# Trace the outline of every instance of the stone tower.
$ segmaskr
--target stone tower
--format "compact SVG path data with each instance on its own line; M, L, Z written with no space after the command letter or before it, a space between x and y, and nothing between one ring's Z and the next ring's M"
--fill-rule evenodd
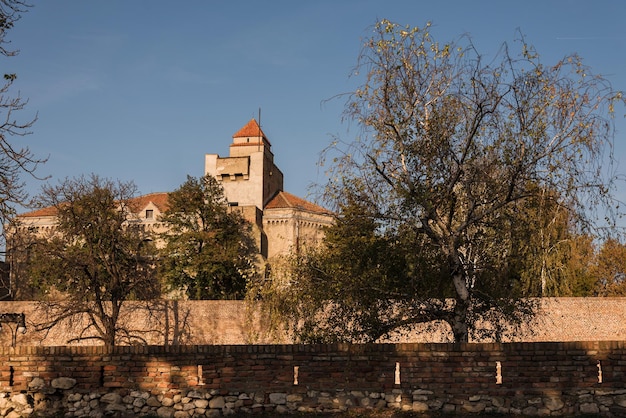
M251 119L245 126L233 135L233 141L229 147L229 157L221 157L216 154L205 154L205 174L210 174L222 184L225 196L231 209L238 211L255 226L255 235L260 253L266 260L275 256L299 251L305 247L315 245L321 241L325 227L331 225L333 221L332 214L325 209L284 191L283 186L283 174L274 163L274 156L271 150L271 144L255 119Z
M230 206L254 207L258 210L262 211L269 201L279 192L283 190L283 174L274 163L274 156L271 150L271 145L255 119L251 119L245 126L233 135L233 141L230 146L228 157L221 157L216 154L206 154L205 159L205 174L210 174L220 181L224 189L225 196Z
M205 154L205 175L209 174L216 178L222 185L226 199L231 209L239 211L243 217L253 224L256 228L254 233L261 255L267 258L268 254L268 247L267 236L263 227L263 211L265 206L279 193L283 190L283 175L274 162L274 156L271 150L271 144L261 129L254 117L242 128L233 135L233 141L229 147L229 157L221 157L216 154Z

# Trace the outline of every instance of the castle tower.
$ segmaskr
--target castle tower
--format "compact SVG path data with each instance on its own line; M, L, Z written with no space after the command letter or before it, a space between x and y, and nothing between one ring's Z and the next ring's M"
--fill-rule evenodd
M271 144L255 119L251 119L246 125L233 135L233 141L229 147L229 157L221 157L216 154L205 154L205 175L209 174L216 178L222 185L226 199L231 209L239 211L243 217L256 226L254 233L261 255L267 258L268 252L267 237L263 228L263 210L273 197L283 190L283 174L274 163L274 156L271 150Z
M206 154L205 159L205 174L211 174L222 184L226 198L231 206L241 206L246 207L253 206L262 211L267 203L279 192L283 190L283 174L274 163L274 156L271 150L271 144L253 117L246 125L233 135L233 141L230 146L229 157L221 157L216 154Z

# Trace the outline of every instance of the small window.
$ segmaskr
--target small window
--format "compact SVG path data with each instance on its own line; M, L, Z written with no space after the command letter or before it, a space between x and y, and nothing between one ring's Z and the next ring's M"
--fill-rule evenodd
M145 218L148 219L153 219L153 214L154 216L153 210L149 209L145 211Z

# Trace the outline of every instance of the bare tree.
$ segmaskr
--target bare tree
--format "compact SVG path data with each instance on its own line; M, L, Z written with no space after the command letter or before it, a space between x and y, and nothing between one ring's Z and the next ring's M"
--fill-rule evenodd
M3 82L0 86L0 222L2 226L15 215L17 205L23 205L27 203L28 195L25 190L25 185L21 178L23 174L35 176L35 172L39 165L47 160L35 157L28 147L17 145L11 139L15 137L20 137L30 134L30 129L34 124L37 117L20 121L17 114L24 109L28 102L18 94L13 94L13 85L18 76L14 73L5 73ZM8 47L7 33L27 10L29 6L26 2L19 0L0 0L0 54L5 57L14 57L19 51Z

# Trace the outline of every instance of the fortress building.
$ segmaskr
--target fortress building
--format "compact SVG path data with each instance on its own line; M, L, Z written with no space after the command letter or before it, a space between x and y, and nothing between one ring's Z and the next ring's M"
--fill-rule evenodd
M221 157L216 154L206 154L205 159L205 173L213 176L222 184L226 198L232 210L239 210L255 227L260 251L264 258L269 259L277 255L300 250L305 246L314 244L322 238L323 228L333 223L331 213L324 208L288 193L283 190L283 174L275 164L270 142L263 132L255 119L251 119L246 125L233 135L233 141L230 146L228 157Z
M331 212L317 205L288 193L283 190L283 173L275 164L270 142L261 129L256 120L252 119L242 128L233 135L229 156L223 157L216 154L206 154L204 172L213 176L221 183L230 208L241 212L244 217L253 224L255 236L261 256L266 260L284 254L301 251L306 246L317 245L323 237L324 227L332 224L333 220ZM138 210L137 217L145 229L156 233L163 232L163 224L159 222L160 215L167 210L167 193L153 193L134 198ZM54 208L44 208L18 216L20 228L26 228L42 234L49 232L54 228L56 217Z

